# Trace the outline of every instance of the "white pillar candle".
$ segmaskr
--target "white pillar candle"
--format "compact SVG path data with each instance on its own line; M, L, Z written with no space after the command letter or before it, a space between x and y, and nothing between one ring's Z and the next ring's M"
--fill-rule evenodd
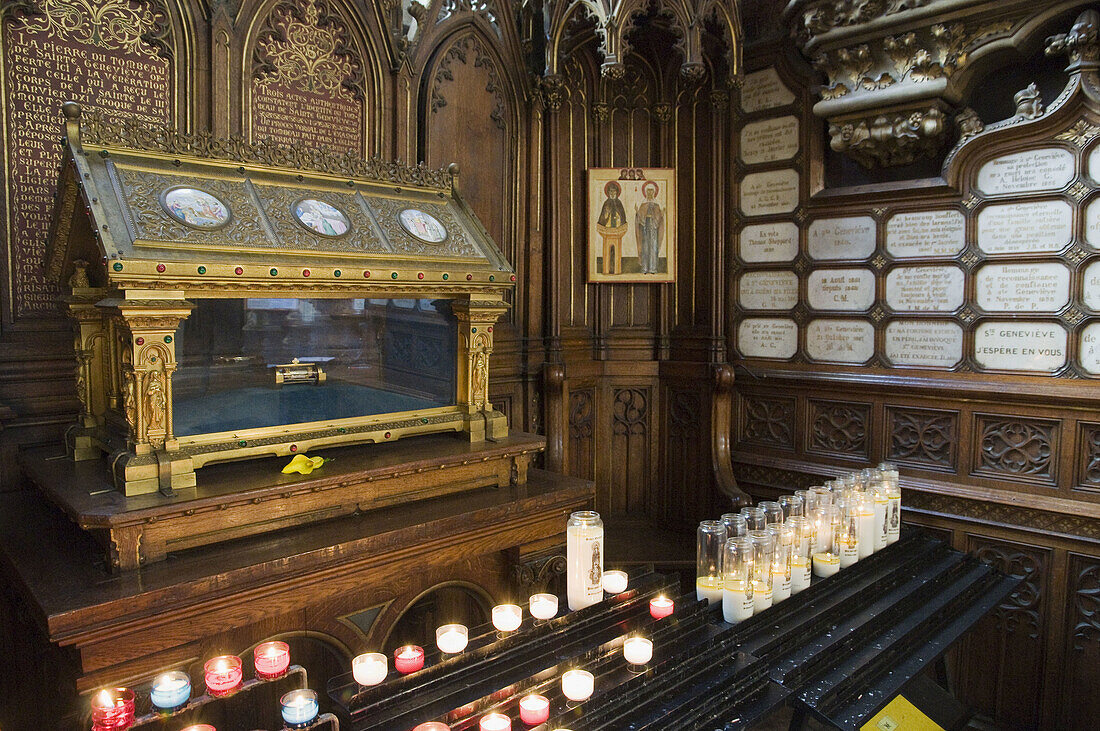
M385 654L377 653L365 653L353 658L353 677L358 684L364 686L371 686L379 684L386 679L388 672L388 659Z
M557 595L546 593L533 594L529 599L529 610L532 616L537 619L544 620L553 618L558 613L558 599Z
M603 575L603 588L606 593L614 594L618 594L626 591L628 584L628 575L625 571L615 570L605 571Z
M774 597L772 585L765 581L753 581L753 591L754 613L758 613L772 606Z
M885 494L876 492L874 503L874 552L880 550L887 545L888 535L888 525L887 516L889 505L889 499Z
M747 619L753 615L754 607L751 585L747 587L746 582L742 581L732 586L728 585L724 586L722 596L723 619L728 623L734 624Z
M638 637L631 637L624 640L623 652L624 657L628 663L639 665L643 665L649 662L652 658L652 641L646 638Z
M449 654L457 653L463 651L467 645L468 641L468 630L466 626L459 624L449 624L438 627L436 631L437 646L441 652Z
M859 520L858 558L862 559L871 555L874 551L875 532L874 509L874 505L872 501L868 500L864 500L860 507Z
M809 587L811 582L811 572L810 559L805 556L793 556L791 566L791 593L796 594Z
M567 579L567 603L570 610L575 611L603 600L603 582L604 528L598 514L591 511L582 511L571 514L566 531Z
M781 569L773 568L772 575L773 599L773 603L778 603L791 596L792 586L792 576L791 572L785 569Z
M511 727L511 719L507 716L501 713L491 713L482 717L479 722L479 727L481 731L510 731Z
M707 576L705 577L697 577L697 599L701 601L705 600L709 603L716 603L722 601L722 581L721 577L715 576Z
M519 628L522 622L522 608L517 605L512 604L494 605L492 612L492 621L495 628L502 632L512 632Z
M590 672L578 669L568 671L562 675L561 683L563 693L569 700L577 702L586 700L592 695L594 688L594 676Z
M840 569L840 558L838 555L829 553L815 553L813 557L813 572L815 576L822 577L826 577L834 575L838 573Z
M890 494L887 521L888 530L887 535L887 543L891 544L897 541L900 536L900 529L902 501L900 491L895 494Z
M862 544L862 536L854 540L850 537L839 540L840 549L839 562L839 568L846 568L852 566L861 558L860 551L860 547Z

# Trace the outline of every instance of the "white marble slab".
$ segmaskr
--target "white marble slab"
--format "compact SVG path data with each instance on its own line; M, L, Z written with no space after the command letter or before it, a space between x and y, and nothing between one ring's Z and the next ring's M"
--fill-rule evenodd
M957 324L950 321L920 320L896 320L888 324L885 329L885 355L890 362L895 365L951 368L961 361L963 350L963 329Z
M978 247L989 254L1015 254L1058 251L1067 245L1072 237L1072 207L1064 201L1046 201L1018 202L988 206L979 213L977 224Z
M874 220L868 216L850 217L814 220L808 228L808 253L814 260L841 260L864 259L872 255L876 245L876 229Z
M798 304L799 284L797 275L790 271L755 271L742 274L739 281L739 303L742 308L757 310L790 310Z
M744 78L741 91L741 110L747 113L788 105L795 100L795 95L782 82L775 68L769 68L748 74Z
M757 216L789 213L797 207L799 200L799 173L794 170L776 170L745 175L742 181L740 192L740 206L746 216Z
M1070 296L1070 271L1064 264L1054 262L1019 264L986 264L976 274L976 301L979 306L988 312L1056 312L1067 304Z
M738 349L744 358L756 358L789 359L795 355L798 345L798 326L793 320L780 318L750 318L742 321L738 328Z
M890 271L886 278L886 302L896 312L951 312L957 309L963 304L965 293L965 272L956 266L945 265L941 266L923 266L897 267Z
M890 217L886 224L886 250L895 258L941 257L954 257L965 247L965 218L961 212L954 210L939 210L902 213Z
M1088 265L1082 273L1082 298L1085 305L1091 309L1100 311L1100 259Z
M866 311L874 304L876 297L876 283L875 274L871 269L853 268L851 269L838 269L818 270L810 273L807 280L807 299L810 307L819 310L850 311Z
M1067 331L1060 325L1055 323L1032 321L989 321L981 323L976 327L974 337L975 359L981 367L993 370L1008 370L1032 372L1054 372L1066 363Z
M742 129L740 137L740 159L747 165L789 160L799 151L799 119L793 115L778 118L762 120L746 124Z
M1079 347L1079 362L1083 370L1090 374L1100 375L1100 322L1093 322L1085 327L1081 333Z
M1059 190L1064 187L1073 179L1075 172L1074 154L1064 149L1054 147L1016 152L992 159L982 165L978 172L975 186L985 195L1016 194Z
M755 224L747 226L741 231L739 238L739 249L741 258L746 262L752 263L769 262L790 262L797 256L799 248L799 233L797 225L792 222L775 222L777 223Z
M810 358L820 361L855 364L866 363L874 354L874 328L870 322L862 320L840 319L820 319L809 322L806 333L806 351Z

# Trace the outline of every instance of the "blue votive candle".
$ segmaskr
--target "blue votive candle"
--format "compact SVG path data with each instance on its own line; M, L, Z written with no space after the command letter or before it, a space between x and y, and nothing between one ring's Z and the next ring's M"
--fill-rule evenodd
M171 712L180 708L189 702L191 694L191 686L190 679L187 673L180 671L171 671L155 677L150 694L151 703L158 712Z
M289 728L294 729L306 727L315 720L319 712L319 706L316 692L308 689L296 690L284 694L280 700L282 718Z

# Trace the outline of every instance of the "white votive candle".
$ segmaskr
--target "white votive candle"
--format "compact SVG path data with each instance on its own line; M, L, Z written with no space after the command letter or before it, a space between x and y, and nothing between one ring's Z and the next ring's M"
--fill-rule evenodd
M699 576L697 579L697 599L701 601L705 600L709 603L716 603L722 601L722 578L718 576Z
M774 597L772 585L765 581L753 581L753 591L754 613L758 613L772 606Z
M861 559L869 556L874 552L875 538L875 523L874 504L872 500L865 500L861 505L859 516L859 524L858 557Z
M624 640L623 651L624 657L628 663L639 665L643 665L649 662L652 658L652 641L646 638L638 637L631 637Z
M840 556L830 553L815 553L813 557L813 575L820 577L827 577L832 576L838 573L840 569Z
M628 575L625 571L615 570L605 571L603 575L603 588L605 592L612 594L618 594L626 591L628 583Z
M584 670L577 669L568 671L562 675L561 681L563 694L571 701L583 701L588 699L592 695L594 688L594 677L592 673Z
M481 731L510 731L511 727L511 720L507 715L500 713L489 713L482 717L479 722L479 727Z
M557 595L546 593L533 594L529 599L529 610L532 616L538 619L545 620L553 618L558 613L558 599Z
M512 632L519 628L522 622L522 607L512 604L495 605L492 610L492 621L495 628L502 632Z
M792 573L788 570L784 568L773 568L772 573L773 603L778 603L791 596L792 588Z
M840 548L839 563L839 568L847 568L857 563L861 556L862 536L856 540L848 539L840 539L839 544Z
M439 627L436 631L437 646L441 652L449 654L457 653L463 651L467 645L468 641L468 630L466 626L459 624L447 624Z
M796 594L810 586L811 580L811 572L810 559L804 556L794 556L791 560L791 593Z
M352 663L353 677L358 684L364 686L371 686L376 685L384 681L388 674L388 659L385 654L377 653L365 653L354 658Z
M754 610L754 605L751 587L747 587L745 580L734 583L727 582L722 591L723 621L734 624L752 617Z

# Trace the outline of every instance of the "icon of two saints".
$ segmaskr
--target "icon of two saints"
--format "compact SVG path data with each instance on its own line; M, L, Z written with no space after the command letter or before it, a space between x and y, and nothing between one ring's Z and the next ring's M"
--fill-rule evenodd
M634 220L634 231L637 245L639 270L643 274L660 274L660 249L664 236L664 211L656 200L659 190L658 184L650 179L642 185L641 191L644 201L640 204L635 203ZM621 258L621 242L629 227L626 210L621 199L622 189L618 181L610 180L604 187L605 199L597 223L597 231L604 240L605 255L603 264L605 273L622 273L621 265L617 265Z

